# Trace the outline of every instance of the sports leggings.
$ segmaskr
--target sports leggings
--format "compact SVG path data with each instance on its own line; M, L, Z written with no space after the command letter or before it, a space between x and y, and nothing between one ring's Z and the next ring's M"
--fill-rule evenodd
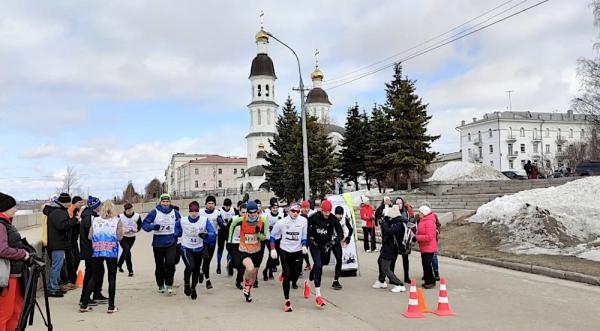
M182 247L182 255L183 261L185 265L184 276L184 284L190 284L190 276L191 278L191 288L195 289L199 281L200 271L203 261L203 251L194 252L190 249L186 249L185 247Z
M218 229L217 238L217 258L218 256L217 264L218 268L220 265L221 259L223 252L225 248L225 243L228 237L229 233L229 226L221 228Z
M329 252L325 252L323 248L311 244L309 246L310 252L313 262L312 268L310 274L310 280L314 280L315 287L319 288L321 284L322 270L323 265L322 264L322 258Z
M118 268L122 268L123 263L126 263L127 268L129 272L133 272L132 265L132 260L131 249L134 244L136 237L123 237L123 238L120 242L120 244L122 248L123 249L120 257L118 261Z
M214 255L216 245L212 245L206 244L204 245L203 256L202 270L204 277L208 280L209 278L209 270L211 261Z
M82 306L87 307L91 293L95 290L96 286L95 282L100 279L100 275L104 269L104 262L106 262L107 271L108 275L109 291L109 307L115 307L116 284L117 262L117 258L92 258L92 265L93 275L84 290L82 301Z
M174 277L175 269L175 264L177 247L176 243L172 245L167 247L153 247L154 256L155 262L155 276L156 282L159 287L165 286L172 286Z
M297 281L299 276L302 271L303 256L301 251L291 253L283 250L280 250L281 261L283 274L283 280L282 285L283 287L284 297L287 301L289 299L290 283Z

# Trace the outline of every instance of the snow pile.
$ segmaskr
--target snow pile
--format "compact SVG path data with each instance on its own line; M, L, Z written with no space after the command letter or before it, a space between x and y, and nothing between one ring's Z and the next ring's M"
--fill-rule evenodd
M480 207L474 216L470 217L470 222L481 223L500 238L500 249L519 254L537 254L572 255L591 260L600 261L600 203L597 199L600 195L600 177L588 177L555 187L535 189L520 192L498 198Z
M450 162L436 170L431 178L430 178L425 181L471 181L494 180L510 180L499 171L492 167L487 165L455 161L457 162Z

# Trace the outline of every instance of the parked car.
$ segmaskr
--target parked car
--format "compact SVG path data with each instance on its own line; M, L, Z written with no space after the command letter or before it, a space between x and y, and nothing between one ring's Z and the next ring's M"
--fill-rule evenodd
M588 160L580 162L576 165L575 174L578 176L595 176L600 175L600 160Z
M504 175L512 180L526 180L528 179L526 175L520 174L514 171L502 171L502 175L503 173Z

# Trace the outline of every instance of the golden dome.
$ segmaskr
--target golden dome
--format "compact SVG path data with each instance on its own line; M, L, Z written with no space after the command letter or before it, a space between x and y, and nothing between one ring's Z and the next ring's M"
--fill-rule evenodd
M257 32L255 36L256 40L256 42L262 41L264 42L268 42L269 38L266 32L261 28L261 30Z
M323 74L319 69L317 66L314 71L311 74L312 81L313 80L323 80Z

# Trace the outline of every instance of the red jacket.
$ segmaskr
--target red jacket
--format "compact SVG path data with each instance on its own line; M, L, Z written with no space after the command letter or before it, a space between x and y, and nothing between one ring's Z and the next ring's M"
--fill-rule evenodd
M362 221L362 226L368 228L373 228L374 226L374 222L372 218L374 217L374 213L373 209L370 204L364 204L363 203L360 209L360 218Z
M417 233L416 238L419 243L419 248L422 253L433 253L437 251L436 228L435 215L432 213L430 213L422 217L421 217L417 227Z

